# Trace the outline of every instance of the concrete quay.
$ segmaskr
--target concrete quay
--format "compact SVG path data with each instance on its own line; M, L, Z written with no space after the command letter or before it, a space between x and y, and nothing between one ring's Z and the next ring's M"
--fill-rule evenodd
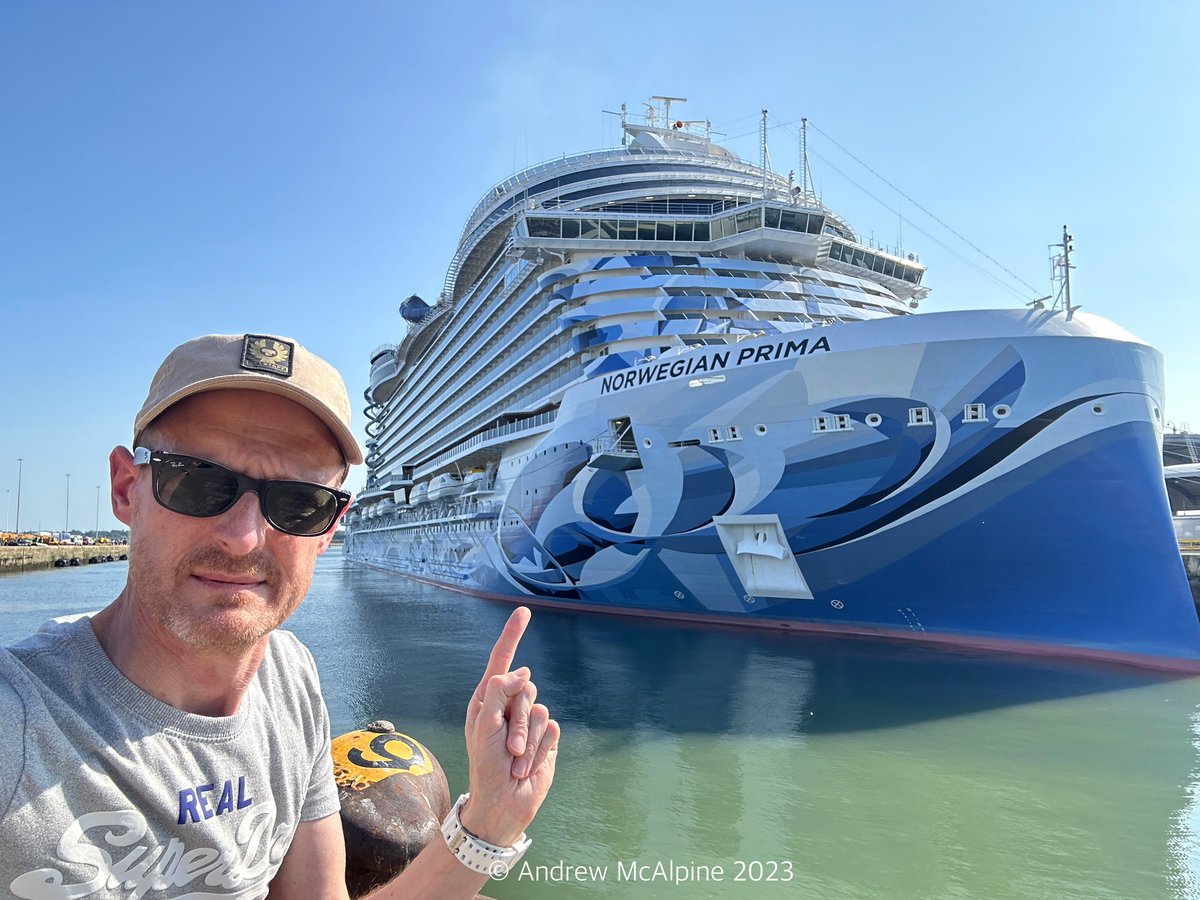
M17 573L55 567L57 561L62 560L64 565L71 565L70 560L75 559L79 561L75 565L88 565L92 559L106 562L109 556L116 560L129 551L128 545L107 544L85 546L59 545L0 546L0 574Z

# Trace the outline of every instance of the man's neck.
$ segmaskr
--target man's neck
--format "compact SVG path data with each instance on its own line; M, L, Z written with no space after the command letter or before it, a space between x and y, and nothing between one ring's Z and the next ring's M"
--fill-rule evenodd
M107 655L125 677L154 697L180 710L205 716L228 716L236 712L260 664L269 640L269 635L243 650L200 649L187 644L152 620L132 599L128 587L115 601L92 618L92 626L98 640Z

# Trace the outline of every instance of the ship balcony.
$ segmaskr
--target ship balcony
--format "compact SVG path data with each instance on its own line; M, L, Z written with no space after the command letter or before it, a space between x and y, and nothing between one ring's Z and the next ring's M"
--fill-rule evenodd
M605 435L591 442L592 454L587 464L593 468L620 471L626 471L643 468L643 464L635 441L629 436Z
M383 344L382 352L372 356L371 363L371 387L368 393L372 402L382 405L390 400L400 382L400 371L404 364L396 355L396 349L389 344Z

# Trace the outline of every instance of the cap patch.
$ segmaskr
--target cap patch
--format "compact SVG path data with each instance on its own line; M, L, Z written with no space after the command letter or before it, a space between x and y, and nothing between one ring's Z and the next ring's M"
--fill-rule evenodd
M261 371L285 377L291 377L294 344L269 336L246 334L243 340L243 349L241 367L248 370Z

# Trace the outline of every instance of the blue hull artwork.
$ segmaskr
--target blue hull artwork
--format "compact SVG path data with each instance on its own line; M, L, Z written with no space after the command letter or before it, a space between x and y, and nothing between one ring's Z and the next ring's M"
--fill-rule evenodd
M1200 658L1200 627L1172 529L1161 464L1161 357L1105 319L1078 313L991 310L896 317L765 336L593 374L565 391L554 418L541 433L507 442L495 471L439 509L362 519L351 531L345 552L361 562L478 594L565 607L784 628L826 630L1128 659L1186 669Z

